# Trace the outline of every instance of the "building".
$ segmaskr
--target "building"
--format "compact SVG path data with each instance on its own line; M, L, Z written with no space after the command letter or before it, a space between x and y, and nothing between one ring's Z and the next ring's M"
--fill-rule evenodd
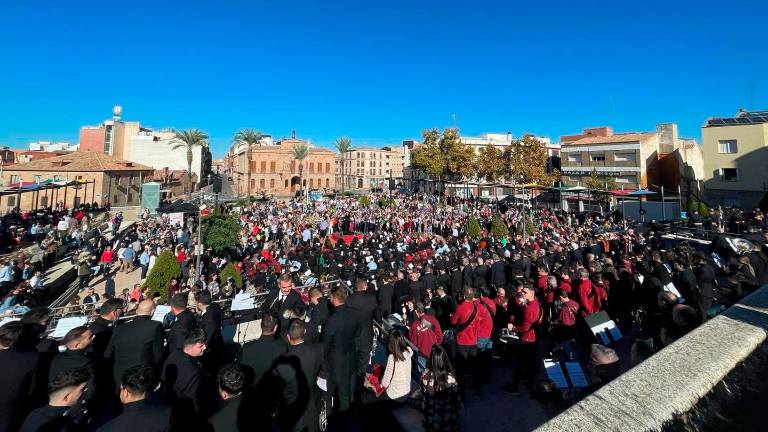
M562 184L569 186L583 185L594 170L602 180L612 178L618 186L626 189L649 188L658 190L662 185L670 192L688 184L686 192L690 192L690 185L700 180L702 161L700 149L694 140L679 139L676 124L659 124L655 131L636 133L614 133L610 127L604 127L584 129L583 134L561 136L561 160Z
M113 109L113 116L112 120L108 120L97 126L84 126L80 128L79 143L80 151L92 151L99 152L122 159L127 159L130 152L129 147L130 137L137 134L140 130L140 126L139 122L125 122L121 120L122 110L122 106L116 105Z
M343 155L337 157L344 160L342 172L340 163L337 172L339 183L344 182L345 189L358 189L387 188L390 178L397 182L402 181L405 155L405 150L387 147L379 149L371 147L355 147Z
M152 179L154 170L150 167L110 156L97 152L75 152L67 154L32 161L28 163L11 165L3 170L2 177L4 185L18 184L20 182L29 182L40 183L50 179L55 182L79 180L88 183L77 187L71 187L64 191L59 190L51 191L44 196L35 197L35 193L22 193L18 202L19 195L9 195L0 197L0 208L7 209L18 207L25 211L36 207L47 207L56 202L63 202L70 208L84 202L96 202L102 205L108 201L114 206L132 206L139 205L141 184Z
M308 142L295 138L295 132L292 138L285 138L277 142L255 146L251 150L251 160L248 161L247 145L237 145L233 150L233 170L232 174L238 194L246 194L248 190L247 180L249 162L251 169L251 194L263 193L272 195L285 196L294 195L300 188L299 163L293 156L292 149L294 145ZM303 180L304 190L320 189L329 190L336 188L335 167L335 154L327 149L310 145L309 155L303 162Z
M170 130L162 131L155 131L145 128L141 128L135 134L128 137L128 144L124 149L125 159L161 170L167 168L172 171L184 171L188 170L187 159L187 147L180 147L174 148L173 143L175 132ZM193 177L207 176L211 169L212 160L209 147L197 146L192 149L192 169Z
M79 151L79 144L72 144L64 142L37 141L29 144L29 151L55 152L59 152L64 151L64 152Z
M23 164L29 163L33 161L42 159L49 158L71 153L72 152L54 151L19 151L16 155L16 163Z
M768 111L748 112L741 110L735 117L709 118L702 127L702 139L704 155L704 185L710 205L734 206L749 209L759 206L765 207L768 203L766 196L768 192L768 175L765 170L768 165Z

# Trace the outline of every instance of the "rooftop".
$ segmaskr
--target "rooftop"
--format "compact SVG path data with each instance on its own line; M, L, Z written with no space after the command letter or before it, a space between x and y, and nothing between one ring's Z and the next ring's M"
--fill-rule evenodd
M768 123L768 111L748 111L740 110L735 117L727 117L717 118L717 117L708 119L704 125L704 127L714 127L733 126Z
M8 167L6 171L41 171L64 172L91 172L114 171L154 171L154 168L118 158L98 152L86 151L80 151L58 156L42 159L32 161L26 164L15 164Z
M576 141L564 143L567 146L578 145L601 144L636 142L652 137L655 133L621 133L607 136L590 136L582 138Z

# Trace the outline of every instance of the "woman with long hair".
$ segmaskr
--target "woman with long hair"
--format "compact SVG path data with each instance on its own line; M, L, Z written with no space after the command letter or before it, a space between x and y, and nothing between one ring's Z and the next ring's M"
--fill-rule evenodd
M388 354L386 366L382 375L379 388L384 391L378 395L367 393L363 400L364 403L387 401L393 401L397 403L401 403L406 401L411 392L411 375L412 359L414 352L408 345L404 336L399 330L395 329L389 333L387 348ZM367 377L366 387L375 389L377 387L371 383Z
M460 427L460 408L461 403L456 378L447 351L440 345L434 345L421 380L421 388L423 396L422 406L423 426L426 432L451 432L458 431Z

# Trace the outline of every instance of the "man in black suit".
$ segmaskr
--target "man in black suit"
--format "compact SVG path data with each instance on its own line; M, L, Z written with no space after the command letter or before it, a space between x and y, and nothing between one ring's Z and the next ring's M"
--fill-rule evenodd
M62 345L66 347L65 351L59 353L54 357L49 370L49 377L54 377L62 372L70 370L83 368L92 370L93 364L91 359L87 356L86 351L91 345L93 341L93 336L90 330L87 326L81 326L72 329L67 333L62 341Z
M104 302L99 309L99 316L91 323L89 327L94 337L93 346L92 351L95 359L101 359L112 336L115 323L122 313L124 307L124 303L122 299L111 299Z
M79 430L71 416L72 410L81 400L87 384L91 377L89 369L73 369L61 373L53 377L48 385L48 391L49 399L47 405L33 410L26 418L19 430L21 432L60 431L70 431Z
M201 359L204 369L211 374L215 373L221 363L221 359L224 348L224 343L222 335L222 322L223 316L221 308L218 304L212 303L212 300L210 291L201 291L195 295L197 310L200 316L200 320L199 327L206 333L206 350L205 354Z
M385 317L391 315L395 309L395 301L394 286L387 280L382 277L377 282L377 298L379 306L379 315ZM391 279L394 274L390 274L389 276Z
M166 402L171 405L174 427L180 430L193 430L196 413L203 411L203 405L202 390L204 386L204 376L198 360L203 354L206 348L205 343L206 337L203 331L199 329L192 329L183 342L181 350L172 350L164 363L161 377Z
M207 420L213 432L235 432L256 430L264 424L257 425L255 413L251 409L259 409L259 406L247 407L243 404L247 395L245 374L241 365L229 364L222 367L217 374L218 392L223 402L222 408Z
M39 374L36 371L39 355L35 352L25 352L15 349L14 345L21 334L23 325L19 322L12 322L0 327L0 379L0 388L4 389L0 393L0 431L13 431L18 430L27 413L31 410L33 391L35 387L34 383Z
M493 259L494 261L490 268L491 274L491 283L494 288L506 288L506 262L500 258L498 254L494 254Z
M288 324L288 319L284 317L285 312L294 308L299 305L304 305L298 292L293 289L294 285L290 273L283 273L278 280L278 289L270 291L264 304L264 312L272 312L280 319L281 329L286 328Z
M116 384L120 382L121 378L126 370L133 366L149 366L155 371L159 371L162 362L164 338L162 323L150 319L155 311L155 304L152 300L148 299L138 304L136 317L122 325L116 327L105 351L105 358L111 362L113 377Z
M259 389L268 385L267 381L262 382L265 375L272 367L274 362L278 357L286 352L288 348L286 343L281 339L276 338L276 334L278 325L278 318L273 314L269 313L264 315L261 321L261 326L262 336L257 340L248 342L243 347L241 358L241 364L250 368L252 372L253 387Z
M320 341L320 334L322 327L325 323L330 315L330 304L327 298L323 294L319 287L312 287L309 292L309 297L310 301L306 313L308 320L306 327L305 341L311 343L315 343Z
M335 286L331 292L331 302L335 309L323 330L322 337L326 361L329 369L328 384L328 395L334 397L336 410L340 413L345 413L350 407L352 401L355 384L354 380L358 356L355 340L360 337L361 331L360 322L355 311L345 304L347 299L347 289L343 286Z
M280 357L276 363L275 372L282 385L281 404L278 413L278 420L282 430L314 432L318 430L319 422L318 403L320 392L317 382L318 375L323 361L323 350L322 345L305 342L304 338L306 329L304 321L295 319L290 322L288 333L288 339L290 346L288 353Z
M403 303L405 298L409 297L410 293L410 285L409 281L405 277L405 271L401 269L397 273L397 280L394 284L394 292L395 312L399 312L399 308Z
M178 293L173 296L171 300L171 311L174 316L174 320L171 324L168 334L168 345L169 351L182 350L184 341L192 330L196 328L196 319L194 313L187 309L187 298L186 294Z
M423 282L425 291L433 295L435 294L435 290L438 284L437 277L433 273L433 266L428 264L425 268L425 273L420 277Z
M123 407L122 413L97 430L99 432L166 432L170 430L170 409L164 406L149 404L146 399L149 393L154 389L154 372L151 366L134 366L127 369L121 377L119 397Z
M359 277L355 282L355 292L349 296L346 302L347 306L355 310L358 316L360 324L360 335L356 342L357 350L359 354L357 368L358 375L364 373L370 360L370 354L372 346L373 332L373 319L381 319L375 295L367 293L367 281Z
M415 302L419 302L426 298L426 292L425 285L423 280L421 280L419 272L414 269L410 274L410 280L409 295L411 299Z

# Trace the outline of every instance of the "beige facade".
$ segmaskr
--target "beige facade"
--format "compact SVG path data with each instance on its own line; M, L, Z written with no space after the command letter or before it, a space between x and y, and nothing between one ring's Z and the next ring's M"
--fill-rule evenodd
M251 194L265 193L270 195L289 196L301 189L300 184L299 162L293 157L292 151L293 145L306 142L295 138L288 138L271 145L254 146L251 151ZM319 189L324 190L331 190L336 187L335 168L335 154L329 150L317 147L311 147L308 156L303 162L302 180L305 190ZM241 145L234 149L232 177L235 183L238 194L247 194L248 188L247 178L248 174L248 154L247 147Z
M676 124L659 124L655 131L639 133L614 133L612 129L607 127L587 129L581 134L561 137L562 142L560 159L563 184L567 186L583 186L594 170L600 179L606 180L610 177L616 182L617 187L626 189L649 188L657 190L663 185L669 192L675 192L684 186L701 179L702 167L701 150L693 140L679 139Z
M61 181L79 180L86 183L75 187L71 186L54 190L5 195L0 198L0 211L5 212L15 207L26 210L51 206L58 202L63 202L69 208L88 202L96 202L102 205L108 202L115 206L124 206L139 205L140 201L141 184L151 180L154 172L153 168L94 152L73 152L68 154L5 167L3 174L3 184L9 185L20 182L42 182L46 180Z
M768 118L768 112L742 112L734 118L713 118L708 120L702 128L702 135L705 170L705 189L711 205L733 206L747 208L752 208L761 204L768 191Z
M357 147L352 149L345 154L337 156L336 171L339 187L343 181L345 189L360 189L367 190L373 188L387 188L390 177L396 182L402 181L405 155L403 151L398 151L386 149L380 149L369 147Z

